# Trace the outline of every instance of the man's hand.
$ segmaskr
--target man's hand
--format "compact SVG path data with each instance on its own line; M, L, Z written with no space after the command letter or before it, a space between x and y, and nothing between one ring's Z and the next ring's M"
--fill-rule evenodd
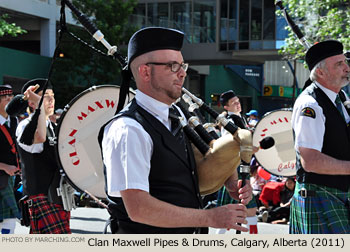
M253 191L249 180L246 180L246 183L244 187L242 188L241 189L242 184L242 180L232 180L230 181L226 181L225 184L226 188L230 194L231 197L237 200L240 200L242 204L246 205L247 204L251 201L252 197L252 191Z
M38 104L41 98L40 96L35 93L35 91L40 87L37 83L35 86L29 86L25 92L24 93L24 100L27 100L37 104Z
M4 165L4 170L8 175L12 176L16 175L16 174L19 170L20 169L16 166L10 165L6 165L5 167Z
M239 225L240 224L247 224L247 220L246 219L247 215L247 211L246 207L242 204L228 204L226 205L214 208L205 211L212 211L213 221L212 220L213 225L210 226L216 228L221 228L234 229L239 230L243 232L247 232L249 230L248 229L244 227Z

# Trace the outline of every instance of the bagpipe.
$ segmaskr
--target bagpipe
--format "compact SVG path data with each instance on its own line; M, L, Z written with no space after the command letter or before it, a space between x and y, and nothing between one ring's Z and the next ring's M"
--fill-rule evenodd
M194 151L198 174L200 191L202 195L210 194L220 189L228 178L235 173L238 166L240 166L240 172L244 181L250 170L250 163L253 152L253 143L252 132L246 129L242 129L236 126L231 120L227 119L223 113L220 114L207 105L199 98L195 96L186 89L182 88L183 93L182 98L189 106L187 112L180 102L175 103L180 107L188 121L188 125L184 125L184 130L195 147ZM216 120L215 121L231 133L220 137L216 134L213 126L207 123L203 125L200 121L200 113L199 108L201 108ZM265 137L256 145L263 149L268 149L274 145L274 139L271 137Z

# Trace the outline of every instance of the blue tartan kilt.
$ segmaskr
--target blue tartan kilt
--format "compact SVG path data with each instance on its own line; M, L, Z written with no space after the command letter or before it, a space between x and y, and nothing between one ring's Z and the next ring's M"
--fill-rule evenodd
M0 191L0 221L1 223L4 219L13 218L19 218L22 216L21 215L17 206L13 188L14 184L14 182L13 177L9 177L8 182L8 186L1 190Z
M292 234L350 234L350 209L349 207L350 191L344 192L337 189L311 184L299 184L297 181L290 210L290 221L289 232ZM316 196L310 196L306 198L300 196L299 192L302 187L308 190L312 190L316 192Z

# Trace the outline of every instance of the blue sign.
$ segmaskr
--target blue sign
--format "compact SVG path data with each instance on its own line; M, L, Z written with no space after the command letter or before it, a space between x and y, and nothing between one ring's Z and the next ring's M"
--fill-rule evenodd
M244 65L226 65L226 67L232 70L244 80L251 86L257 90L258 92L263 93L263 65L254 66Z

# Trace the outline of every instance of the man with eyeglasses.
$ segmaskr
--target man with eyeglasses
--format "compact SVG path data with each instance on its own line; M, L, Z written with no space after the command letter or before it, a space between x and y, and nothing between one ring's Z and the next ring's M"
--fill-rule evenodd
M179 115L183 114L173 103L180 97L188 66L184 61L180 51L182 46L184 34L178 30L156 27L141 29L133 35L129 42L128 49L128 66L132 73L138 89L134 100L100 130L103 135L101 146L105 168L107 193L110 201L109 208L111 214L112 228L112 233L206 233L208 229L202 227L231 228L248 231L236 223L245 223L246 211L244 204L248 203L251 198L251 189L249 185L240 189L241 181L232 187L243 200L243 204L227 205L220 208L201 210L203 206L199 190L196 166L191 145L181 129L172 133L175 124L169 118L170 110Z

